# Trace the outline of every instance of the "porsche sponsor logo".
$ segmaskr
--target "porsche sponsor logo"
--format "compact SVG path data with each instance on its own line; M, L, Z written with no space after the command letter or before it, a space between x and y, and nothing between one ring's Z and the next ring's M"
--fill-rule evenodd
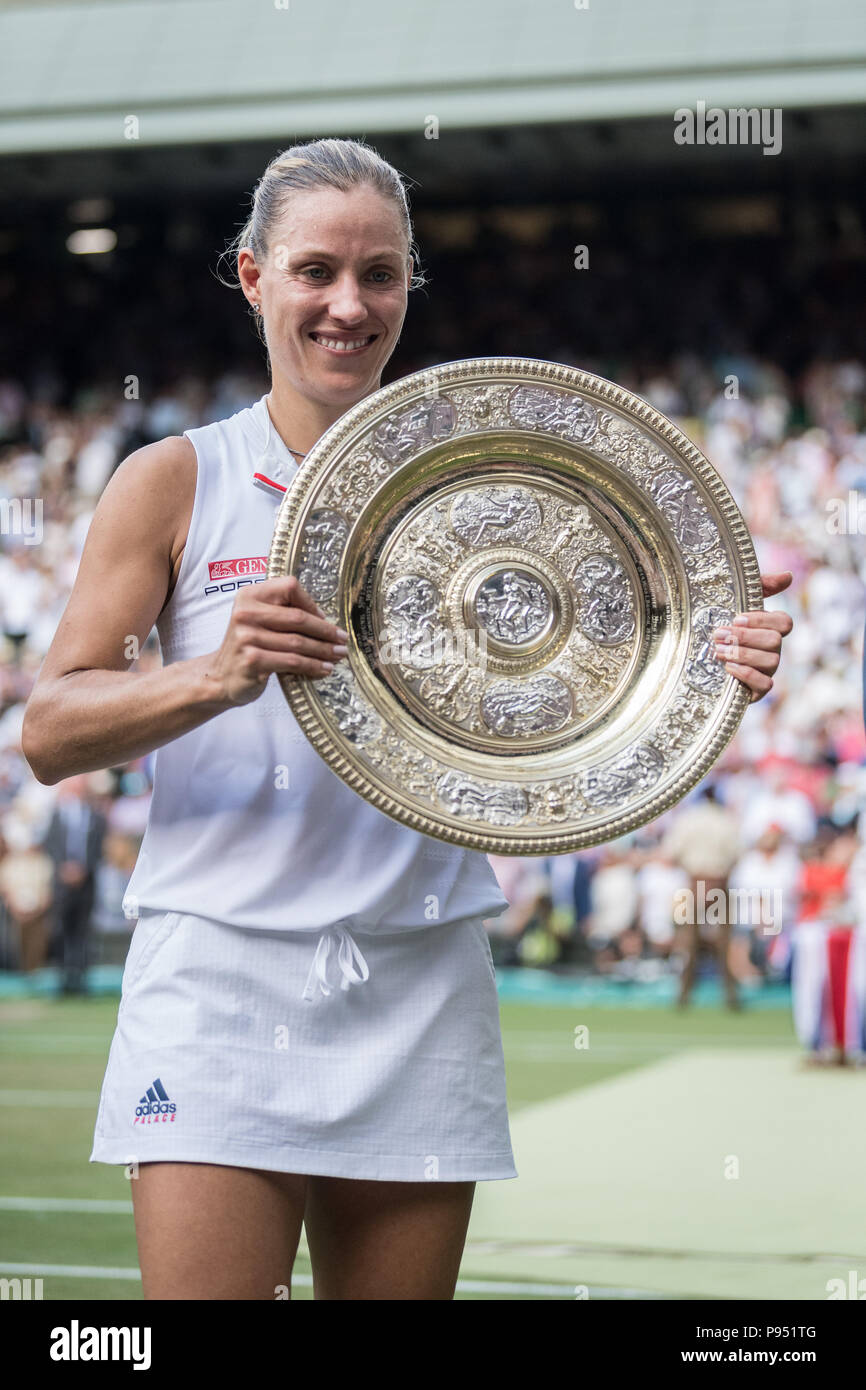
M204 596L216 594L232 594L249 585L261 582L266 578L267 556L255 556L220 560L208 562L209 583L204 586Z
M267 556L257 556L213 561L208 563L209 580L217 580L228 579L239 576L265 575L267 567Z

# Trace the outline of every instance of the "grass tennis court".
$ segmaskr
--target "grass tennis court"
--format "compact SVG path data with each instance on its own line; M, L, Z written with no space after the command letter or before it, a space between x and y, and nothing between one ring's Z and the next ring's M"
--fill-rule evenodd
M667 1008L551 1006L503 1001L502 1008L517 1181L479 1183L457 1298L501 1300L658 1297L825 1299L828 1279L866 1276L866 1104L866 1069L805 1067L785 1009L749 1010L735 1016L710 1006L682 1014ZM88 1164L97 1096L116 1015L116 997L83 1000L17 999L0 1002L0 1274L43 1277L45 1299L140 1299L129 1187L121 1169ZM301 1246L292 1296L311 1298L308 1260Z

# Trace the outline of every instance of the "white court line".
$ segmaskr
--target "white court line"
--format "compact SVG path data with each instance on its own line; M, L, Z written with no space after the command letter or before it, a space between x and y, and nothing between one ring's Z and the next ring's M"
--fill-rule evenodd
M0 1211L54 1212L132 1215L132 1204L120 1200L25 1197L0 1197ZM102 1279L138 1279L141 1275L137 1269L59 1265L17 1265L0 1263L0 1273L24 1276L48 1276ZM573 1299L575 1295L575 1284L546 1284L525 1282L467 1279L458 1281L457 1292L476 1293L502 1293L523 1294ZM662 1297L647 1290L628 1290L598 1287L589 1289L590 1297L603 1297L607 1299ZM299 1286L312 1287L312 1276L296 1272L292 1278Z
M111 1199L81 1199L67 1198L59 1199L35 1197L0 1197L0 1211L56 1212L102 1214L132 1214L133 1208L131 1202Z
M99 1094L98 1090L92 1091L0 1090L0 1106L20 1107L93 1108L98 1104Z
M588 1298L611 1300L662 1299L667 1296L656 1292L642 1289L609 1288L598 1286L567 1284L557 1285L500 1281L470 1280L457 1280L457 1292L536 1294L540 1296L574 1300L577 1288L586 1289Z
M538 1060L562 1059L576 1053L579 1057L591 1060L598 1058L603 1060L623 1058L645 1059L654 1061L682 1050L667 1044L648 1043L637 1046L627 1043L591 1041L587 1047L574 1048L574 1037L567 1035L560 1041L552 1040L533 1042L509 1042L506 1037L504 1044L506 1061L510 1058L517 1060ZM784 1042L774 1046L787 1051L796 1051L796 1045L787 1046Z
M628 1257L713 1259L735 1261L803 1261L853 1264L864 1260L863 1254L812 1251L806 1252L749 1252L689 1250L629 1246ZM573 1257L622 1256L625 1252L618 1246L556 1242L528 1242L488 1239L468 1240L466 1250L469 1255L517 1254L548 1259ZM0 1211L48 1212L121 1215L130 1216L134 1213L132 1203L117 1199L22 1197L0 1196ZM517 1289L567 1289L572 1292L574 1286L529 1284L516 1285ZM647 1290L632 1290L628 1296L655 1296ZM599 1290L609 1297L617 1297L616 1290ZM471 1280L460 1285L469 1290ZM482 1281L484 1289L492 1286L487 1282ZM504 1292L506 1284L496 1284Z
M87 1266L36 1264L18 1264L3 1261L0 1265L0 1276L89 1278L96 1280L117 1280L136 1281L140 1279L140 1270L132 1268L93 1267ZM457 1281L457 1292L478 1293L508 1293L574 1299L576 1284L543 1284L471 1279ZM665 1296L643 1290L578 1286L588 1288L589 1297L611 1299L661 1298ZM313 1287L313 1276L295 1272L292 1276L292 1286Z
M31 1051L67 1052L76 1051L89 1053L100 1052L107 1054L110 1043L110 1037L103 1034L82 1034L74 1035L47 1033L29 1033L16 1031L6 1025L0 1037L0 1054L11 1055Z
M107 1040L104 1032L67 1033L36 1031L28 1031L28 1026L19 1025L0 1017L0 1024L4 1029L1 1040L8 1043L21 1042L31 1042L38 1044L50 1042L57 1045L72 1045L84 1042L96 1042L102 1045ZM45 1023L41 1023L38 1028L43 1029Z
M140 1271L135 1268L94 1267L71 1265L33 1264L2 1262L0 1266L0 1274L24 1277L61 1277L135 1281L140 1279Z
M685 1048L700 1046L743 1046L753 1048L786 1046L787 1040L785 1036L749 1037L736 1033L728 1034L678 1033L656 1030L637 1032L604 1027L594 1020L589 1030L598 1042L608 1041L618 1043L633 1042L638 1048L655 1044ZM564 1027L556 1024L544 1029L516 1029L510 1034L516 1041L525 1040L532 1042L547 1041L556 1036L571 1036L571 1025L567 1022Z

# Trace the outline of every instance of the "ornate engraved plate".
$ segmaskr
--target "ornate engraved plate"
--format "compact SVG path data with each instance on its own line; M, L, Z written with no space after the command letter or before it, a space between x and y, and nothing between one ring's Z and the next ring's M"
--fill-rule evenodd
M654 819L684 796L707 772L736 732L750 695L712 655L712 631L739 611L763 607L760 575L750 536L731 494L710 464L667 418L615 384L569 367L532 359L484 358L450 363L411 375L366 398L340 418L315 445L282 502L269 557L268 577L295 574L328 616L349 632L349 656L322 680L281 677L282 689L303 732L334 772L381 811L417 831L476 850L506 854L553 855L612 840Z

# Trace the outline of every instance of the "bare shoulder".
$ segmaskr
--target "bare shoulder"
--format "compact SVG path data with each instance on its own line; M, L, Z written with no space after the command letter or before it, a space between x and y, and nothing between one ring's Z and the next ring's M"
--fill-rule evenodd
M103 491L92 516L72 591L38 678L43 685L76 670L125 670L129 665L125 641L133 633L144 643L173 589L187 536L195 492L197 463L193 445L185 437L168 437L133 452L120 463Z
M196 490L197 466L196 451L186 436L169 436L144 446L127 456L116 469L104 491L98 507L104 519L122 527L125 520L130 524L139 543L146 549L157 550L168 556L170 568L170 593L176 579L187 538Z
M114 505L134 496L137 508L153 513L154 517L176 512L187 499L191 507L195 492L197 464L195 450L190 440L184 436L170 436L144 446L127 456L115 471L102 496Z

